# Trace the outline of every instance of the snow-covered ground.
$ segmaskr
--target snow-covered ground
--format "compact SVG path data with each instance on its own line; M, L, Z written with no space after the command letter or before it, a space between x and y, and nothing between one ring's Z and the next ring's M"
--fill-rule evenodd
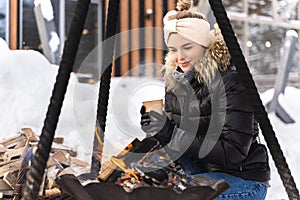
M52 65L46 60L42 54L31 50L27 51L23 50L10 51L3 40L0 39L0 121L0 140L14 135L22 128L28 127L32 128L35 133L39 135L42 129L58 68L56 65ZM104 159L116 154L131 141L135 137L141 139L145 136L139 128L139 110L143 101L163 98L164 92L164 87L162 82L158 80L149 78L139 78L122 77L118 78L113 78L111 84L105 141L104 154ZM77 150L80 158L90 163L94 127L96 115L97 105L98 84L94 84L79 83L77 77L72 73L56 132L56 136L63 136L65 139L65 144ZM297 123L286 125L273 114L268 114L290 168L293 176L297 185L300 186L300 174L298 171L300 164L297 160L299 159L300 155L298 144L300 144L300 107L298 103L300 99L300 90L295 88L287 87L284 95L280 95L279 102ZM285 191L272 159L270 159L272 174L271 187L266 198L270 200L288 199ZM266 103L271 100L273 94L273 90L269 90L261 94L262 101ZM260 140L264 142L262 135Z

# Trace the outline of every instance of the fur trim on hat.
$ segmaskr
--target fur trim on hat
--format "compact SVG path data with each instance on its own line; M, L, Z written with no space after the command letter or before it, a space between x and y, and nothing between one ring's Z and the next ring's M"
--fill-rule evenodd
M198 81L207 85L211 83L214 78L217 71L222 72L226 71L229 67L231 57L225 42L219 28L216 25L214 29L210 31L211 37L211 41L203 56L194 66L195 70L195 77ZM166 90L172 90L176 88L177 82L173 76L173 71L175 70L176 66L175 62L172 60L172 56L168 53L165 58L165 64L162 70L162 75L164 80L166 84Z

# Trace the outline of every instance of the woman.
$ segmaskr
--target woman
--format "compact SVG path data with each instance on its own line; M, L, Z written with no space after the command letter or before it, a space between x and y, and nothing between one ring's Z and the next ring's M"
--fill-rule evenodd
M188 174L206 176L216 179L225 179L231 187L216 199L234 199L238 200L245 199L265 199L270 178L270 171L267 151L264 145L258 143L257 139L259 131L252 109L247 100L247 95L234 68L230 63L230 55L218 27L210 32L210 25L201 14L189 10L191 1L178 1L177 6L177 11L171 11L164 17L164 32L165 42L169 50L165 60L165 65L162 71L166 85L165 104L165 123L161 126L162 117L153 112L148 113L142 108L141 112L142 116L141 121L142 128L146 133L159 132L154 136L164 146L176 153L180 163ZM160 120L152 120L156 117Z

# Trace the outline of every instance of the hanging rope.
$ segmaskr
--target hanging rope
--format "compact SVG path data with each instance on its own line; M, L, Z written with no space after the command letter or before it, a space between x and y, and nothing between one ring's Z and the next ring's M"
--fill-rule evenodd
M276 166L286 191L290 200L298 200L300 199L298 190L295 183L278 141L275 135L275 133L269 120L267 113L259 96L258 92L251 74L248 67L233 30L221 0L208 0L214 13L217 22L220 28L225 40L232 58L232 62L237 68L238 73L243 81L242 82L248 93L249 101L252 105L254 112L263 134L266 142Z
M38 194L43 177L47 161L48 161L50 151L58 121L69 80L73 67L77 52L80 40L88 10L90 2L90 0L78 0L76 6L75 12L64 48L61 62L59 68L58 73L50 101L44 124L38 145L38 148L36 152L33 160L32 165L26 177L26 183L25 188L23 192L23 200L33 200L37 199Z
M108 7L108 13L106 25L106 31L102 51L103 51L102 56L102 73L100 81L100 87L98 97L98 102L95 131L92 157L91 172L92 178L97 178L101 165L103 148L104 136L106 121L108 105L109 94L111 78L113 57L115 42L115 38L117 31L117 26L119 14L119 10L120 0L110 0Z

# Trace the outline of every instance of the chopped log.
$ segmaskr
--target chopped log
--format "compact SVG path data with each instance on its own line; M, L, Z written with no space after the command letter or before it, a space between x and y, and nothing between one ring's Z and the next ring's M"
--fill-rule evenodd
M72 164L83 166L88 167L90 167L90 164L84 161L78 159L74 157L70 157L70 160Z
M30 143L31 142L38 142L39 140L38 138L31 128L23 128L21 129L26 136Z
M26 136L26 138L27 138L29 142L38 142L39 140L38 136L37 136L31 128L23 128L21 129L22 131ZM63 144L64 142L64 138L62 137L55 137L53 140L53 142L59 144Z
M50 190L56 187L53 186L57 185L55 183L55 178L53 178L47 177L47 184L45 186L45 190Z
M83 174L91 172L90 171L90 167L80 166L71 166L73 167L68 167L63 170L63 171L58 174L58 177L65 174L72 174L77 177Z
M69 153L71 157L72 156L75 157L77 156L77 152L66 146L61 144L53 143L51 149L51 153L54 153L58 151L62 151L66 153Z
M28 139L26 138L22 138L19 143L18 143L12 148L14 149L18 149L24 147L25 147L28 142Z
M45 196L48 197L61 195L61 190L60 189L56 187L57 188L47 189L45 191Z
M8 171L8 172L5 173L3 179L6 184L10 186L11 190L12 188L13 190L16 183L16 176L12 174L12 173Z
M67 158L69 157L68 153L67 153L63 151L59 151L55 152L52 156L51 155L47 163L47 167L55 166L57 163L58 161L61 164L68 166L70 166L70 160Z
M56 167L57 166L53 166L51 167L46 170L47 178L47 182L45 186L46 190L52 189L56 184L55 183L55 179L57 176L57 175L61 170Z
M20 169L22 161L23 160L19 159L18 160L11 162L5 165L0 167L0 177L3 177L6 172L14 172Z
M32 153L36 151L39 138L33 131L31 128L22 128L20 132L16 135L12 137L7 138L0 141L0 179L1 183L3 186L3 188L0 187L0 198L14 195L14 190L18 189L18 184L21 192L23 183L17 183L19 176L17 178L13 173L19 170L20 173L24 153L29 145L33 148ZM76 176L89 173L90 171L90 164L86 162L80 160L76 158L77 152L71 148L65 145L63 145L64 139L63 137L55 137L52 146L51 151L51 155L47 164L47 166L39 192L38 196L52 196L61 195L61 190L55 182L55 180L58 176L58 174L72 174ZM72 167L63 168L67 166L71 166Z
M11 190L11 187L2 179L0 179L0 191L9 190Z
M55 137L53 140L53 142L59 144L63 144L64 142L64 138L62 137Z
M42 184L41 182L39 193L38 191L38 196L43 196L45 191L45 187L43 186L45 186L46 178L46 174L44 174L42 180Z
M23 148L15 149L7 149L6 152L1 154L0 156L0 160L7 161L8 161L15 157L20 157L22 154L25 148L26 147L21 147Z
M21 140L22 142L22 138L23 139L26 137L22 134L16 134L18 135L2 140L1 142L0 140L0 144L6 147L7 148L11 148L18 144Z
M0 144L0 153L4 153L6 151L6 147L4 145Z
M16 161L17 160L11 160L7 161L0 161L0 167L8 164Z
M110 161L107 161L103 163L102 170L101 169L100 173L98 177L99 179L104 181L118 168L117 165L116 165Z
M0 196L1 200L4 196L11 196L13 195L13 191L10 187L10 186L5 183L4 180L0 179Z

